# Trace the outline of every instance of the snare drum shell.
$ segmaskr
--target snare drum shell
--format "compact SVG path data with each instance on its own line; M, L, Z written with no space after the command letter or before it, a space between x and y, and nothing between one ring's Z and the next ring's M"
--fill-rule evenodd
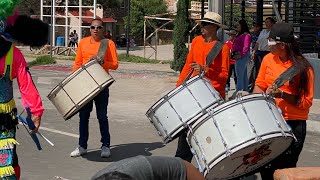
M80 68L68 76L51 91L48 96L49 99L54 105L65 120L69 119L79 111L85 104L91 100L97 95L104 89L110 86L114 81L114 80L101 66L97 61L90 61Z
M185 128L184 126L192 124L195 120L202 116L206 113L206 109L215 107L216 106L223 101L218 92L215 90L210 81L200 76L194 76L193 78L189 79L186 83L179 86L170 92L158 101L147 111L146 115L153 124L166 144L176 138L181 131Z

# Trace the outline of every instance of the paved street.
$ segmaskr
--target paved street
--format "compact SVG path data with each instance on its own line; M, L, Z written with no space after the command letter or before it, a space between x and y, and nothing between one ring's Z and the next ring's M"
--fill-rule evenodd
M18 141L20 144L18 148L19 159L22 169L22 180L52 180L56 179L83 180L88 179L96 172L110 163L138 155L152 156L151 155L174 156L176 145L176 141L165 145L161 142L161 138L157 134L154 127L149 123L145 115L147 109L167 92L174 88L178 76L172 71L171 71L168 64L143 64L121 63L118 71L110 72L117 81L110 87L109 114L109 120L111 136L111 146L112 157L105 159L100 158L100 137L98 123L93 112L90 122L89 154L79 158L71 158L69 155L77 145L78 141L78 129L79 119L77 115L68 121L64 121L53 105L46 97L53 88L63 79L67 76L71 62L65 61L59 61L58 65L37 67L32 68L32 72L34 80L43 99L45 109L46 109L43 119L41 132L54 142L55 146L51 147L41 139L43 150L42 152L38 152L30 137L21 125L18 131ZM311 113L306 142L299 162L299 166L320 166L320 143L319 139L320 133L320 103L317 99ZM21 112L21 98L15 84L15 99Z

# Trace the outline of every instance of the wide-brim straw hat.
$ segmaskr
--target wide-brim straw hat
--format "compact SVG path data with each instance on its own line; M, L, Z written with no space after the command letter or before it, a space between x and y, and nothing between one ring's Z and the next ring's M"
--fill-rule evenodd
M201 22L206 22L218 25L221 28L225 29L228 27L222 23L222 18L218 13L212 12L206 12L206 13L202 19L200 19L196 20L196 23L201 24Z

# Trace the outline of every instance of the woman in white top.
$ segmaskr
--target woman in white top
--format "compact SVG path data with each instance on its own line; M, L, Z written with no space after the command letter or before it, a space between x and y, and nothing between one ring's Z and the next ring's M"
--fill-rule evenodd
M264 29L261 31L252 53L251 58L253 60L257 60L253 57L260 55L260 54L264 54L263 55L261 59L259 59L260 61L261 62L264 56L270 52L267 39L269 36L270 31L273 25L276 21L273 18L269 17L265 19L265 21L266 29Z
M268 44L268 39L270 31L272 27L276 22L273 18L269 17L265 19L265 21L266 29L263 29L260 33L252 52L251 56L251 60L254 61L254 67L256 70L256 74L251 81L253 81L252 85L250 82L250 87L254 87L254 83L255 79L256 78L260 68L261 63L265 55L266 55L271 52L270 51ZM249 88L250 93L253 89Z

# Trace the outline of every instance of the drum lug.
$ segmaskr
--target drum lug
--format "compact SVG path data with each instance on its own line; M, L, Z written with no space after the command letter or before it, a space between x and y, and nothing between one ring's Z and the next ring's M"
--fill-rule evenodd
M197 154L193 148L191 146L190 149L192 153L193 154L195 159L198 166L198 169L200 173L203 173L203 170L200 163L199 158Z
M221 138L221 140L223 144L225 149L225 153L228 158L232 153L232 151L228 148L228 144L226 142L224 137L223 136L219 126L217 122L214 118L213 113L212 111L214 110L212 109L208 111L209 116L212 118L214 124L218 131Z
M272 108L269 101L267 101L267 104L272 114L277 125L281 131L281 132L284 137L288 137L287 136L282 127L281 124L277 118L272 110ZM282 118L282 113L281 116Z
M208 113L209 112L205 109L202 109L202 114L204 115Z
M256 141L262 142L262 140L261 136L259 136L257 131L255 127L250 119L250 118L246 109L242 102L243 100L242 95L238 95L240 96L237 96L237 101L240 102L241 106L242 106L242 110L245 116L249 123L249 125L253 133L255 134L256 138L255 137Z

